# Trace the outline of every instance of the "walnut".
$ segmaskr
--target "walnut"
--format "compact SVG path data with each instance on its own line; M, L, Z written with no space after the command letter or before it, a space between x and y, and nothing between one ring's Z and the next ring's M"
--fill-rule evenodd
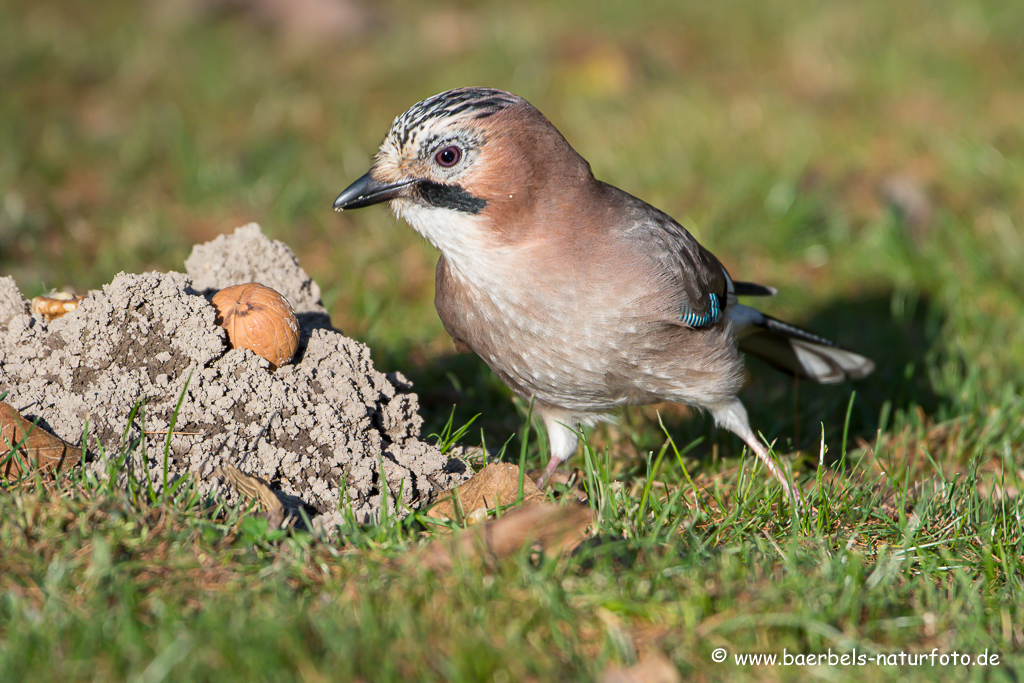
M48 320L52 320L62 316L66 313L76 310L80 301L85 297L65 292L57 292L47 296L40 296L32 299L32 311L41 315Z
M276 291L259 283L246 283L225 288L214 295L212 302L217 311L216 322L227 331L231 347L249 349L269 361L273 370L291 360L298 348L299 328L297 319L288 301Z

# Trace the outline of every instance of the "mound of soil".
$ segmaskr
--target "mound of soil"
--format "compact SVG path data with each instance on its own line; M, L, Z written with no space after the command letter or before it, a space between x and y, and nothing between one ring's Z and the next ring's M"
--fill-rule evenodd
M223 463L264 479L291 509L304 505L316 525L331 530L341 518L339 510L349 504L358 521L373 522L382 501L381 467L387 484L389 507L395 513L395 497L412 507L431 501L472 474L461 461L444 456L436 447L421 440L417 398L401 375L386 376L372 366L368 348L332 328L317 287L284 244L267 239L255 223L194 248L183 273L118 274L109 285L90 293L73 312L52 321L33 315L11 278L0 278L0 392L13 407L61 438L88 451L85 467L98 477L150 477L158 489L162 485L165 447L169 435L169 478L193 477L202 493L235 502L239 494L214 471ZM247 350L229 350L226 333L215 322L215 311L209 300L218 289L245 282L259 282L280 292L292 305L300 324L300 348L292 362L271 373L268 362ZM172 429L171 420L180 398L182 402Z

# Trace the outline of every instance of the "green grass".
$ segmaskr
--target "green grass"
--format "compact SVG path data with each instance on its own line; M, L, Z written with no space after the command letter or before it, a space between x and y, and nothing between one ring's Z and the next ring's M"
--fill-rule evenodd
M782 492L743 454L738 439L671 405L631 410L589 435L589 449L571 462L584 470L599 520L592 539L570 558L514 557L491 571L467 565L444 577L397 569L392 562L434 535L414 519L346 529L339 542L269 531L244 510L209 510L182 490L170 501L77 479L50 490L0 492L0 674L2 680L346 680L586 680L653 649L666 653L688 680L1021 679L1024 669L1021 471L1024 467L1024 163L1024 5L1003 2L629 3L600 0L582 12L565 3L374 3L364 30L320 40L235 10L167 11L109 1L0 3L0 274L12 274L28 297L52 287L97 288L119 271L179 270L191 247L253 219L290 246L320 285L336 326L370 345L377 367L413 378L430 433L476 420L459 443L500 445L523 429L526 412L477 359L455 354L432 308L434 251L382 208L338 215L329 209L335 195L364 171L393 117L416 101L449 87L478 83L517 91L543 110L604 179L650 201L681 220L739 277L779 287L769 312L820 331L876 359L877 374L851 388L799 385L753 363L744 397L752 422L794 468L819 513L796 523L778 508ZM733 653L920 652L1000 653L997 667L758 667L712 662L716 646ZM926 220L916 221L904 200L886 200L893 186L914 187L929 199ZM536 432L507 446L533 467L543 463Z
M797 522L778 514L779 488L746 467L721 482L690 485L679 475L694 467L668 442L658 469L625 485L601 472L607 459L589 449L584 454L591 504L599 516L593 539L567 558L537 558L521 552L490 571L467 563L444 577L391 564L430 533L415 518L343 530L344 543L270 530L243 511L204 509L185 488L169 499L147 496L144 482L125 493L96 481L74 476L59 492L8 492L0 501L4 639L0 662L8 680L160 679L169 674L176 680L330 679L335 680L546 680L587 678L654 648L670 655L686 677L707 680L803 678L807 671L711 663L711 651L722 646L730 653L920 652L999 653L1002 666L969 671L978 680L1012 680L1020 582L1020 504L984 495L976 467L954 482L932 477L918 493L907 492L898 476L856 481L864 469L852 466L839 478L823 473L812 496L819 515ZM965 679L966 668L899 670L900 680ZM840 678L896 679L887 669L835 671ZM720 483L725 490L714 496L692 495Z

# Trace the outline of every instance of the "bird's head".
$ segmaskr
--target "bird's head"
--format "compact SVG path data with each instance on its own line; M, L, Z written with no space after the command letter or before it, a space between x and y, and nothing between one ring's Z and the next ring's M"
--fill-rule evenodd
M333 203L336 210L359 208L387 201L395 213L406 220L446 254L467 241L514 241L530 224L529 216L538 209L538 202L560 201L560 192L549 192L549 182L557 177L563 188L571 187L574 175L592 178L589 167L542 114L522 98L500 90L481 88L462 88L441 93L416 104L395 119L380 148L370 171L346 188Z

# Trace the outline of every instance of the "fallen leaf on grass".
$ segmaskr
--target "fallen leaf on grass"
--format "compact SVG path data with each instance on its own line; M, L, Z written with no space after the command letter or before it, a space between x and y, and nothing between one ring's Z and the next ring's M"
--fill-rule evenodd
M216 473L227 479L239 492L247 500L257 499L265 509L265 515L271 529L279 529L284 522L285 510L280 500L263 480L257 477L243 473L233 466L227 464L220 467Z
M57 474L78 464L81 458L80 450L23 417L16 409L6 403L0 402L0 478L7 481L14 481L20 479L34 471Z
M605 670L599 679L599 683L680 683L682 679L678 670L668 658L660 652L653 652L643 656L635 665L628 667L615 667Z
M506 463L494 463L487 466L469 480L447 494L427 512L427 516L437 519L451 519L461 523L469 518L481 522L483 516L478 511L508 505L518 501L520 473L518 466ZM523 484L523 503L540 502L545 497L531 479L524 477Z
M513 555L521 549L538 543L545 552L559 555L582 539L585 529L593 522L593 511L586 505L558 505L545 503L520 507L510 511L501 517L468 529L461 530L452 535L439 538L399 560L397 565L403 568L421 567L430 571L449 571L456 561L493 566L497 560Z

